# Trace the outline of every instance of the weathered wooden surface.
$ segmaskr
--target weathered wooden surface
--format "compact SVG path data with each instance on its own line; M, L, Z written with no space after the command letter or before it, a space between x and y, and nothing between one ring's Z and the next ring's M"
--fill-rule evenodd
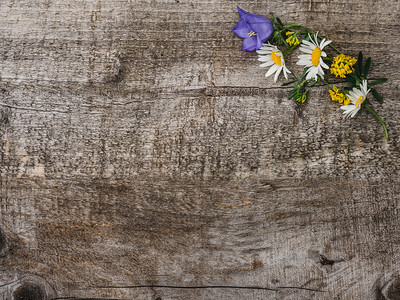
M1 141L0 294L6 299L79 298L136 299L400 299L399 156L400 107L399 94L399 1L268 1L234 2L230 1L36 0L2 0L0 7L0 127ZM240 52L241 42L231 31L238 20L236 4L249 11L265 15L274 12L288 22L299 22L321 31L342 46L347 53L356 55L360 49L373 58L372 77L388 77L389 82L380 88L386 102L376 108L389 127L391 140L386 143L379 122L363 111L352 121L342 119L338 104L331 101L325 88L315 89L309 102L301 107L286 100L288 90L266 79L254 53Z

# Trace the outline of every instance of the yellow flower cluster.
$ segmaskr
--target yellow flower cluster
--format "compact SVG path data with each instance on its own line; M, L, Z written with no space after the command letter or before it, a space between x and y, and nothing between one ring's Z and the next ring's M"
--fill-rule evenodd
M357 59L343 54L340 54L333 58L333 61L330 68L331 75L332 74L333 74L337 77L345 78L347 74L351 74L354 70L353 66L357 61Z
M348 105L350 101L350 98L340 89L339 89L335 86L333 86L333 90L329 90L330 95L333 101L337 101L340 103L344 103L344 105Z
M296 101L303 103L306 101L307 97L307 95L305 94L300 94L298 98L297 97Z
M286 35L288 38L286 39L286 43L288 43L291 47L292 45L296 45L300 44L300 43L297 37L297 33L296 35L295 33L291 31L287 31L286 34Z

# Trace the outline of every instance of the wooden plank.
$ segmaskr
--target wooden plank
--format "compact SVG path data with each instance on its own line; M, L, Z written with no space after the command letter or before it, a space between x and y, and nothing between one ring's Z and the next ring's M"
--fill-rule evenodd
M94 1L25 0L18 2L7 0L0 6L0 75L0 134L1 138L0 189L0 294L5 299L27 297L31 299L84 298L133 299L397 299L399 288L399 156L399 80L397 76L399 4L391 1L287 1L242 3L244 9L266 15L273 11L287 21L299 22L321 31L339 43L351 56L362 50L373 59L372 78L389 77L381 89L386 103L375 107L389 127L391 141L386 142L379 123L364 111L352 121L342 119L339 106L331 101L325 88L316 88L304 106L286 100L289 90L265 78L254 53L239 52L241 40L230 31L238 20L235 4L230 1Z

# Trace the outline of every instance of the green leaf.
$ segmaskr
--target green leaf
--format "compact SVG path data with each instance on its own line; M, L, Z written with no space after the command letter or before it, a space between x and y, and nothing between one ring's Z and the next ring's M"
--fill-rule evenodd
M307 67L305 67L301 77L302 81L307 71Z
M371 90L376 99L382 104L383 103L383 99L381 95L373 88Z
M296 86L291 92L292 95L296 94L300 91L299 90Z
M281 19L277 17L276 19L281 26L283 27L284 26L281 20L279 20Z
M369 83L369 85L377 85L375 84L383 83L387 81L387 78L380 78L376 80Z
M282 86L287 86L297 81L295 80L285 83L283 83Z
M293 98L294 96L296 100L298 97L299 92L299 88L295 87L291 92L291 94L289 98L288 98L289 100Z
M282 36L282 40L285 45L285 46L290 47L287 43L283 37Z
M356 81L353 76L347 76L346 78L349 82L351 84L354 86L356 86Z
M312 83L312 84L308 86L310 88L316 85L316 84L320 82L321 81L314 81L314 83Z
M358 72L361 76L362 72L363 56L363 55L361 51L360 50L358 57Z
M364 67L364 78L367 78L368 73L370 68L371 62L371 58L369 57L366 61Z

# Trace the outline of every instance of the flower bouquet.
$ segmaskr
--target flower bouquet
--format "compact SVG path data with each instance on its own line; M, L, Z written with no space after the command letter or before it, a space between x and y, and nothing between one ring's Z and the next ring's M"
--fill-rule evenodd
M371 92L379 103L383 102L382 96L377 92L375 85L386 82L387 78L380 78L372 81L367 78L371 64L371 58L367 58L363 64L363 55L360 50L357 59L341 52L330 40L311 30L299 24L290 24L284 25L280 18L275 18L272 13L272 21L262 16L246 12L238 7L239 15L241 19L232 31L243 39L242 51L257 51L261 67L269 68L264 76L268 77L274 74L275 83L282 73L286 80L290 75L294 79L282 85L292 87L288 98L303 103L307 100L307 93L318 83L328 85L331 99L342 104L341 108L345 117L354 117L360 109L366 109L374 115L381 123L384 129L386 138L388 140L388 132L385 124L369 103L367 97ZM298 56L297 65L304 66L303 73L299 77L292 71L288 69L285 63L285 57L297 47L303 53ZM338 87L329 82L329 78L336 77L347 79L348 86ZM327 47L331 48L338 54L330 58L323 49ZM330 74L325 74L325 70L329 70Z

